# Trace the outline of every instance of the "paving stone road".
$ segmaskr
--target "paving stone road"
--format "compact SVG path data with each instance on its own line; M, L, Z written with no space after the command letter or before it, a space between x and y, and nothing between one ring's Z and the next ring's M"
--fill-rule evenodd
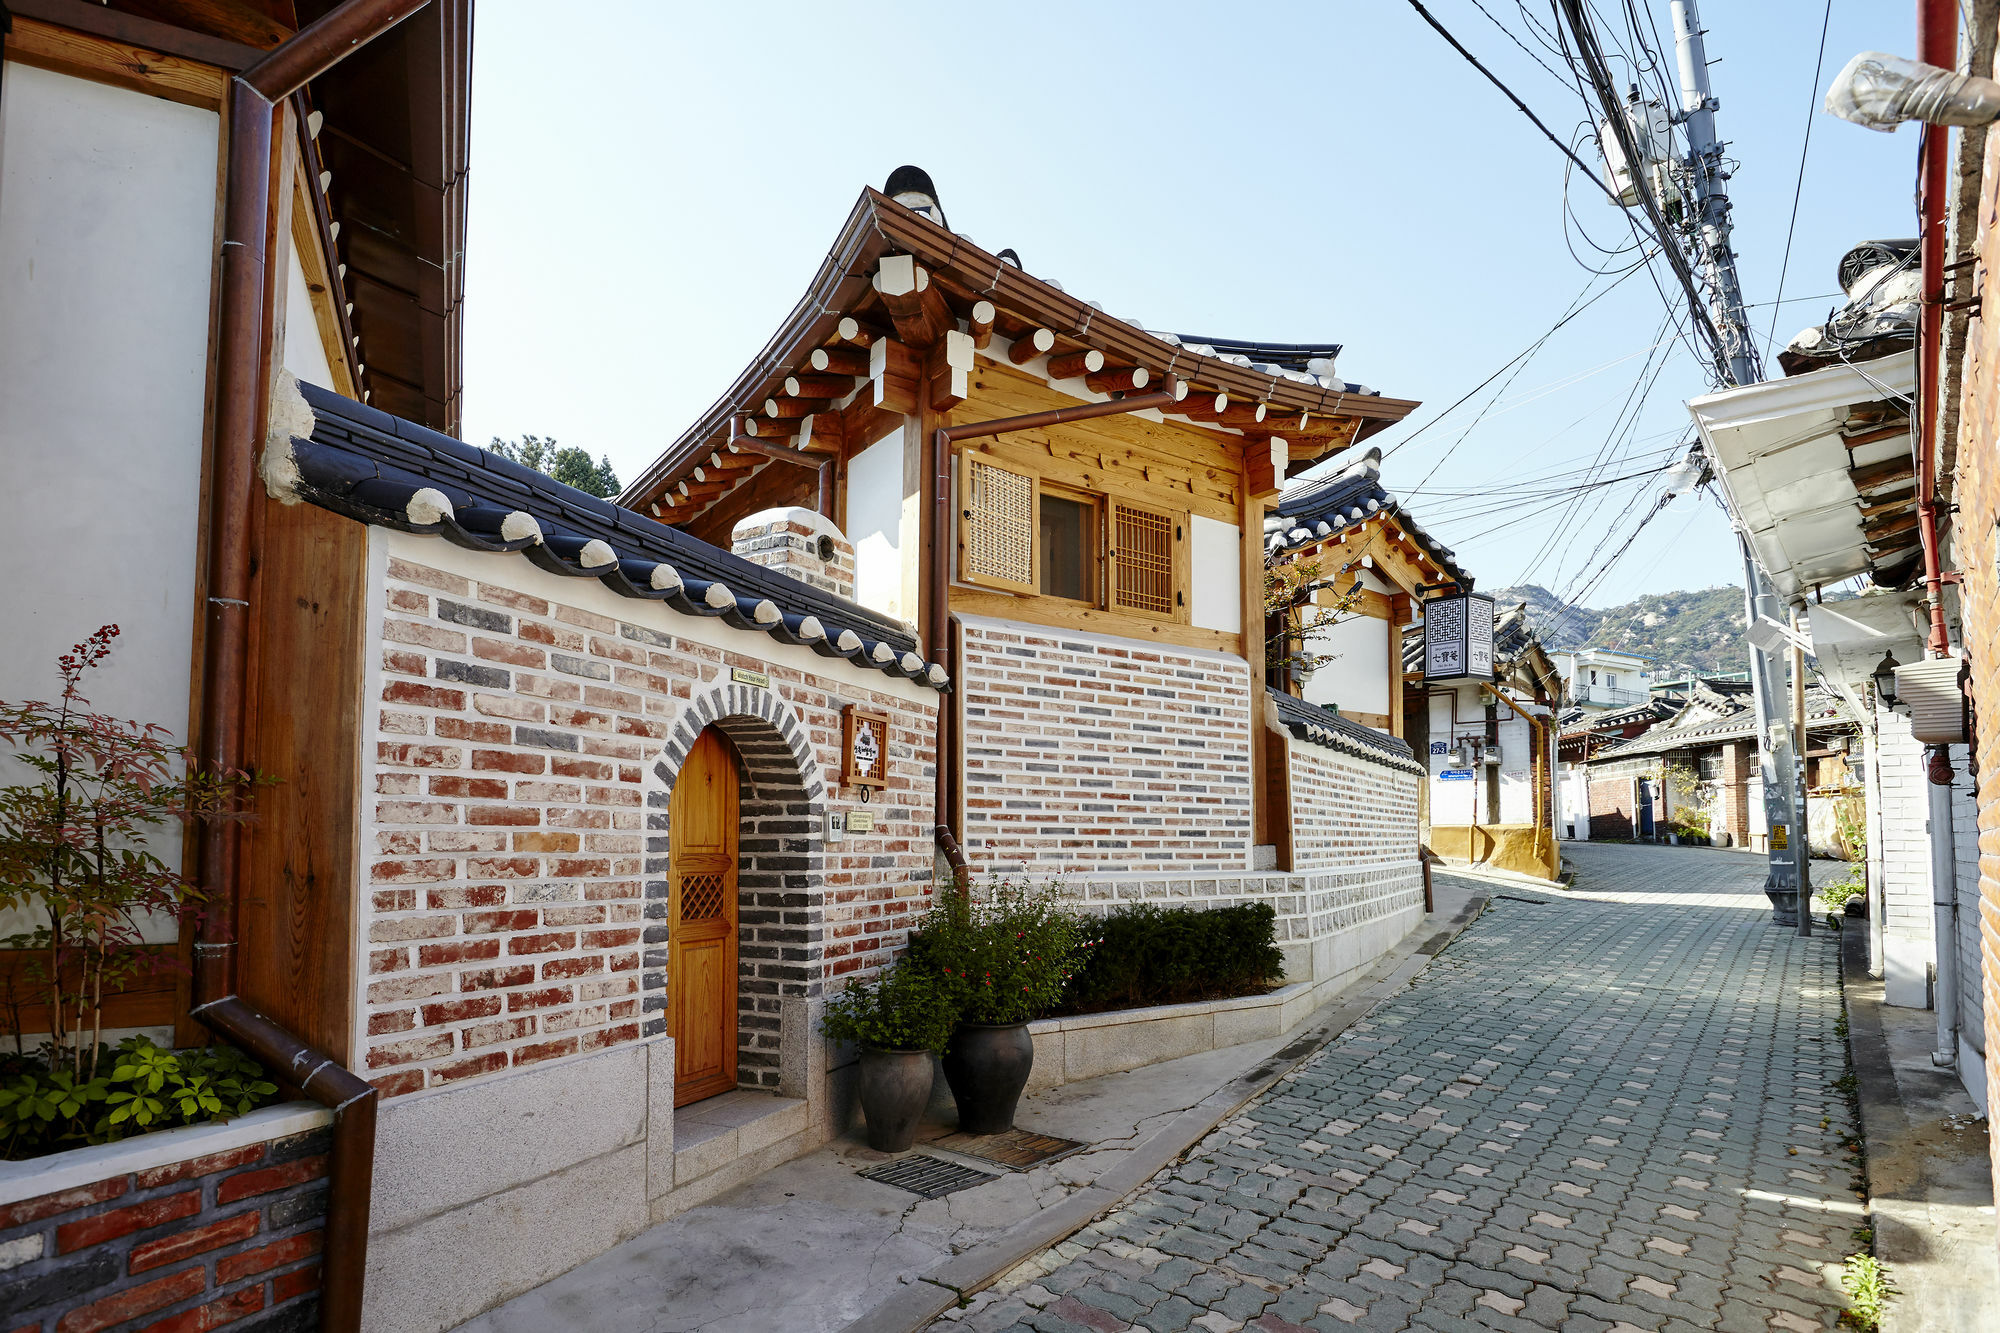
M1803 940L1769 925L1760 858L1703 850L1567 843L1579 880L1568 896L1507 889L1414 983L1294 1071L1114 1212L1023 1266L933 1326L1010 1333L1201 1329L1209 1333L1371 1330L1814 1330L1834 1328L1842 1302L1836 1275L1862 1217L1844 1139L1856 1132L1839 1081L1846 1072L1835 935Z

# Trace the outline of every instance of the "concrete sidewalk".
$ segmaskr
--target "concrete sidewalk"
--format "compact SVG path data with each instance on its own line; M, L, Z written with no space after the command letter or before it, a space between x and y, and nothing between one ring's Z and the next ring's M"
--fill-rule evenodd
M1951 1070L1934 1067L1929 1056L1937 1041L1933 1011L1884 1005L1882 981L1868 975L1868 934L1858 920L1843 932L1843 987L1848 1003L1849 1037L1867 1152L1868 1207L1875 1232L1874 1248L1897 1291L1880 1325L1884 1333L1960 1333L1964 1330L2000 1329L2000 1265L1995 1252L1996 1218L1988 1152L1989 1126Z
M1023 1101L1019 1127L1088 1143L1086 1150L1024 1171L1008 1172L976 1159L958 1159L1000 1176L990 1183L929 1201L857 1174L887 1159L851 1134L657 1226L564 1275L461 1326L465 1333L536 1333L551 1328L669 1333L820 1333L849 1326L877 1330L920 1327L973 1289L1103 1214L1278 1078L1411 979L1484 904L1487 886L1439 873L1433 914L1360 979L1290 1033L1054 1089ZM920 1149L953 1132L947 1096L920 1135Z

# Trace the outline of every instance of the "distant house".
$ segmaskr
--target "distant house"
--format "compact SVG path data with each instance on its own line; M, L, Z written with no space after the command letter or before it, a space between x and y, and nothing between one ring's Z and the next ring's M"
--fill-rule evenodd
M1757 726L1747 684L1734 680L1698 681L1674 716L1630 739L1603 746L1585 762L1590 838L1699 841L1715 846L1765 851L1767 838L1757 757ZM1808 786L1821 785L1823 796L1848 789L1843 756L1859 729L1854 710L1834 693L1814 687L1807 692ZM1814 847L1832 854L1832 845Z
M1648 697L1652 679L1652 659L1643 655L1607 648L1579 648L1560 651L1551 654L1564 683L1566 697L1572 705L1587 712L1613 711L1643 704Z

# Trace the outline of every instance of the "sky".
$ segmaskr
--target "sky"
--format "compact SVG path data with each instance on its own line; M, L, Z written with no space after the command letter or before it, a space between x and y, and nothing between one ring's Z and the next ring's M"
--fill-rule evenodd
M1680 497L1638 529L1688 423L1684 401L1709 387L1696 360L1665 329L1667 307L1645 269L1600 278L1582 264L1625 266L1590 249L1632 243L1620 211L1572 172L1560 151L1400 0L1252 6L1017 4L1007 6L581 3L552 23L543 4L485 0L475 36L466 275L464 438L476 443L534 433L607 456L632 478L732 383L803 293L860 191L906 161L930 171L952 228L1144 327L1226 338L1342 343L1340 376L1424 406L1382 436L1384 482L1487 589L1533 580L1588 606L1741 580L1734 539L1712 498ZM1913 4L1836 0L1709 0L1703 11L1720 136L1728 143L1740 270L1756 327L1782 343L1837 305L1836 262L1857 241L1914 235L1915 130L1875 134L1818 110L1827 83L1862 49L1914 54ZM1582 103L1529 22L1550 23L1547 0L1431 0L1430 11L1594 166ZM1548 332L1576 302L1598 296L1519 365L1433 424L1435 417ZM1630 0L1658 29L1672 58L1667 0ZM1573 496L1552 490L1589 477L1630 479Z

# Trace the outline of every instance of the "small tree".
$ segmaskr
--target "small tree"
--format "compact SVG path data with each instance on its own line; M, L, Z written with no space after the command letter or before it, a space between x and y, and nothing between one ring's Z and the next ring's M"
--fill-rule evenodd
M621 489L620 480L606 455L593 464L585 450L574 446L559 446L555 440L528 434L516 442L493 438L488 450L499 456L541 472L564 484L601 498L613 498Z
M201 773L159 725L120 720L92 711L81 684L109 656L120 629L107 624L57 660L63 689L56 702L0 703L0 735L34 779L0 788L0 906L39 921L35 928L0 942L31 953L22 972L47 1005L49 1033L46 1065L79 1081L97 1078L105 997L148 969L172 965L162 953L141 948L147 919L184 920L194 912L200 892L147 846L157 829L171 822L200 826L242 817L254 779L243 773ZM24 1056L20 995L7 995L16 1056Z
M1675 830L1684 837L1703 842L1709 837L1711 818L1710 803L1713 797L1712 787L1701 779L1696 768L1686 763L1667 763L1664 774L1667 786L1674 799L1670 818Z
M1349 618L1363 591L1357 576L1344 593L1339 592L1337 578L1326 576L1321 561L1313 558L1295 560L1275 555L1267 557L1264 575L1264 608L1267 621L1274 618L1280 623L1266 644L1267 660L1296 664L1309 671L1337 658L1337 654L1315 653L1307 646L1315 633ZM1317 595L1328 589L1338 594L1330 603L1322 603Z

